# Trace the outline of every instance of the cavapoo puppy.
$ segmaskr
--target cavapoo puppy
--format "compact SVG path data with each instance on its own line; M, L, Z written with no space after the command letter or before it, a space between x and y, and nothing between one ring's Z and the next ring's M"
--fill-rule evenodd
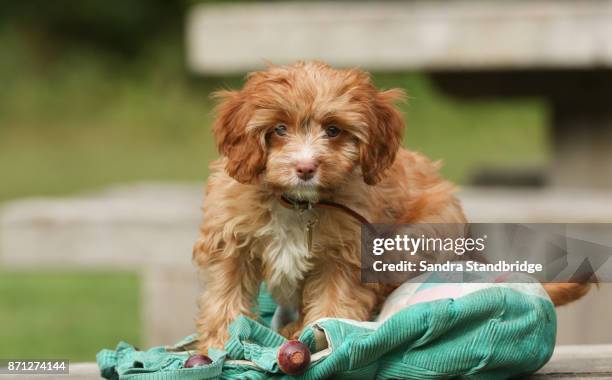
M374 223L401 224L424 223L466 223L461 206L453 194L453 185L438 176L438 165L419 154L401 148L405 120L394 104L404 97L403 91L396 89L382 91L375 88L368 74L358 69L335 69L321 62L299 63L287 66L273 66L265 71L250 73L242 90L215 93L220 100L213 131L221 157L212 164L203 210L204 214L200 237L194 247L193 258L203 272L204 285L198 321L199 346L202 353L211 347L222 348L228 336L227 327L239 314L256 317L256 299L262 282L266 283L270 293L279 304L299 310L299 319L286 327L283 334L295 337L305 325L324 317L338 317L368 321L391 289L387 286L360 283L360 221L335 208L291 209L282 203L316 204L323 201L344 205Z

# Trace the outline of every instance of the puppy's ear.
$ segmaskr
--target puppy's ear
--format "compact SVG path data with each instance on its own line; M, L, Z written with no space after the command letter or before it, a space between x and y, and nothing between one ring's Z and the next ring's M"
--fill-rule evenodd
M213 98L222 99L216 110L216 119L213 126L213 131L219 153L227 158L225 169L230 176L242 183L251 183L265 168L266 153L262 142L257 133L249 133L247 126L252 114L252 107L248 105L242 93L235 91L220 91L213 94Z
M399 89L395 89L385 91L377 92L373 102L373 119L369 124L369 134L367 144L362 144L360 148L360 163L364 179L367 184L373 185L380 181L385 170L391 166L395 159L398 150L402 141L404 126L403 116L396 107L395 103L405 98L405 93Z

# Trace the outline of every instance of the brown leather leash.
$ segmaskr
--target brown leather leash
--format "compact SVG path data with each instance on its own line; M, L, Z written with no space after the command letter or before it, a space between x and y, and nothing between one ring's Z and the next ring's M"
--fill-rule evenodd
M362 224L368 226L371 224L366 218L354 210L342 204L331 201L325 200L321 200L313 203L305 201L292 200L282 195L278 199L280 204L287 208L301 210L308 210L313 208L332 209L337 209L347 214L352 217L358 221Z

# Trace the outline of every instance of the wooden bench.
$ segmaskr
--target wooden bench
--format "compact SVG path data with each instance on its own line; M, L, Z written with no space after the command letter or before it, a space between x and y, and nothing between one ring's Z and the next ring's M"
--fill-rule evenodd
M264 67L264 59L279 64L303 60L319 59L341 67L356 66L375 71L412 70L426 72L441 90L464 99L487 97L544 97L551 108L552 143L554 158L550 170L550 182L557 185L612 187L612 109L609 105L612 94L612 0L565 1L561 0L509 1L465 0L449 2L420 1L400 2L315 2L199 4L189 13L187 30L188 62L193 72L205 75L241 74Z
M142 305L144 345L148 346L172 343L195 330L196 300L199 290L196 270L191 261L191 253L201 215L199 207L203 199L203 185L191 184L141 184L119 187L74 197L18 200L0 206L0 268L31 270L128 270L140 273L142 280ZM583 190L562 191L558 190L517 191L466 189L459 194L469 219L475 222L612 222L612 193ZM599 290L593 290L583 300L558 310L559 320L558 343L563 344L612 343L612 331L609 327L612 311L607 300L612 298L612 286L603 283Z
M203 199L203 185L181 185L147 184L112 188L104 191L67 198L18 200L0 206L0 268L15 270L64 270L85 271L89 270L132 271L138 273L142 280L141 308L144 342L147 346L171 343L193 332L198 290L197 270L191 263L191 252L201 217L200 206Z
M608 379L612 378L612 345L576 345L572 346L557 346L554 353L549 363L548 363L534 375L528 377L528 379ZM70 373L69 377L86 380L99 378L99 371L96 363L75 363L70 365ZM5 379L19 380L27 378L23 375L0 375L0 378ZM57 376L36 375L35 378L56 378Z

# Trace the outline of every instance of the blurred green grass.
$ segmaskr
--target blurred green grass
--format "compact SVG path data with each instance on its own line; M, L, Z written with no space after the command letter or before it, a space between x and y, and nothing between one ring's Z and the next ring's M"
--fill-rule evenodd
M208 175L208 163L217 156L209 129L213 104L207 96L210 92L223 87L240 87L241 78L195 78L188 73L183 62L184 53L178 39L154 40L135 56L127 59L87 46L63 49L9 26L0 27L0 81L0 202L22 197L67 195L116 183L151 180L202 181ZM141 341L138 308L138 282L135 276L126 274L22 273L0 271L0 357L66 357L72 360L93 360L94 353L104 347L112 347L121 339L137 344ZM506 101L497 100L467 101L448 97L436 91L425 75L417 73L374 73L375 82L383 88L400 87L408 92L410 100L402 106L408 123L405 145L444 162L443 174L455 181L465 184L473 169L481 165L537 165L545 162L548 155L545 124L546 114L544 105L536 100Z
M158 44L144 52L140 58L124 61L84 49L67 51L59 57L37 57L20 35L0 32L0 45L4 47L0 63L0 83L4 84L0 96L0 171L2 175L0 201L26 196L67 194L120 182L151 180L203 180L208 174L208 163L217 156L209 129L213 104L207 95L215 89L240 86L241 78L192 78L183 66L181 49L171 44ZM464 183L474 168L482 164L537 164L545 162L547 153L544 106L536 100L514 101L465 101L448 97L436 91L424 75L416 73L375 74L375 82L384 88L401 87L409 93L410 99L403 107L408 123L405 145L445 162L444 174L454 181Z
M137 275L121 273L15 272L2 271L0 275L0 345L0 358L42 359L47 358L68 359L72 361L94 361L96 352L103 348L114 348L121 339L137 345L141 343L141 331L139 305L139 287Z

